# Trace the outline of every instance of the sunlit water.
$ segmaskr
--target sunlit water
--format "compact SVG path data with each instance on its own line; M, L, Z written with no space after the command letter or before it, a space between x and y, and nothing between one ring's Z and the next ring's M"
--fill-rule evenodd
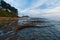
M17 34L16 39L21 40L60 40L60 21L47 21L45 22L38 22L37 25L50 25L48 27L40 28L26 28L18 31ZM11 36L12 35L14 34L14 33L12 29L14 29L15 26L18 26L18 22L17 24L18 21L6 21L6 23L5 24L1 22L3 22L4 21L0 21L0 24L3 24L5 25L2 26L2 28L0 28L0 39L3 40L3 36L6 35L4 36L9 35L10 35L10 36L8 36L4 39L6 40L10 40L8 39L15 38ZM7 28L8 26L9 31L5 33L3 31L4 28Z

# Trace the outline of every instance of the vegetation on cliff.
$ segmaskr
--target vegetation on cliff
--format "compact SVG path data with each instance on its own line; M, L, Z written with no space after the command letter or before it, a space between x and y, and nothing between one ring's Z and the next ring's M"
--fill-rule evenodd
M16 14L9 12L1 8L0 9L0 17L18 17Z
M9 4L7 3L3 0L1 0L0 3L0 17L18 17L18 10L14 7L13 7Z

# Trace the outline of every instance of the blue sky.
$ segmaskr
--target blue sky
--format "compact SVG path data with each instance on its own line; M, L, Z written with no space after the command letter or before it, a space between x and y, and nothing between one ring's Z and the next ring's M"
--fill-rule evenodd
M55 19L53 20L58 19L60 20L60 0L5 0L5 1L13 6L18 9L19 15L20 16L24 15L28 15L34 17L43 17L51 19Z

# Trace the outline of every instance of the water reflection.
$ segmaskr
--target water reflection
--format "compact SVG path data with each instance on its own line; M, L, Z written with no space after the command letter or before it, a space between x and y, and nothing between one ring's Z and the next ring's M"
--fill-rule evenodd
M60 25L60 21L59 23L57 22L50 22L52 21L48 22L50 21L42 22L34 22L35 24L40 26L43 25L50 25L48 27L40 28L34 28L30 27L32 28L27 28L20 30L16 31L15 29L20 28L18 27L22 27L20 26L27 23L30 24L28 22L30 21L22 20L1 20L0 23L0 39L2 40L6 40L4 39L9 40L18 40L16 39L23 40L55 40L53 39L58 40L60 39L60 31L56 29L60 29L58 26ZM53 27L53 25L54 25L54 26ZM55 27L55 25L56 25L56 26ZM29 27L29 26L28 25L28 27Z
M18 24L18 21L17 23L18 20L0 20L0 37L1 35L0 39L2 40L6 40L4 39L11 37L15 34L14 29L15 31L15 26L19 25Z

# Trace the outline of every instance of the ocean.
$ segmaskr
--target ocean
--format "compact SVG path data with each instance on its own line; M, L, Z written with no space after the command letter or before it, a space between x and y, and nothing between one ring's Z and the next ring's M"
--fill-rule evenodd
M1 25L0 25L0 40L13 40L15 38L15 40L60 40L60 21L55 21L54 20L52 21L52 20L48 20L46 22L37 22L36 24L38 25L41 25L44 26L44 25L48 25L48 27L43 27L43 28L26 28L18 31L16 35L14 35L15 32L14 32L14 30L13 30L16 25L18 27L18 23L19 21L15 21L13 20L13 21L0 21L0 23ZM5 29L6 31L4 31ZM3 22L3 23L2 23ZM3 24L3 25L2 25ZM7 29L7 30L6 29Z

